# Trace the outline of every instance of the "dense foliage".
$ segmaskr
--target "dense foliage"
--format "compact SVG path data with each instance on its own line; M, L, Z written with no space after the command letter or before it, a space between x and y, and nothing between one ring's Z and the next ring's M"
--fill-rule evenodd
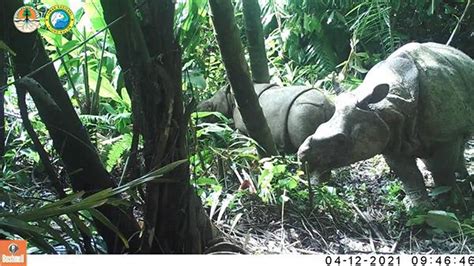
M55 59L67 53L55 66L74 105L96 146L103 161L122 187L79 201L81 194L74 194L68 187L68 197L59 201L57 196L51 188L42 164L32 142L23 128L19 116L15 91L11 85L5 92L6 126L6 152L1 159L0 186L0 235L11 237L18 235L29 239L32 245L30 253L85 252L80 239L86 235L94 239L96 252L104 252L103 244L89 224L92 217L103 219L92 207L103 204L108 195L127 192L128 202L114 202L114 204L133 204L139 217L144 207L141 184L150 180L150 175L140 170L142 162L138 162L137 170L143 177L125 185L130 179L127 163L132 142L132 105L123 80L123 72L118 65L113 41L106 32L96 36L74 51L69 51L106 26L99 1L88 0L81 6L75 6L76 27L66 35L55 35L43 28L39 30L51 58ZM307 217L318 217L328 213L330 223L346 228L345 223L361 221L352 205L365 208L374 203L387 212L379 222L387 225L388 235L394 235L396 230L410 230L415 226L429 224L428 233L445 238L474 236L472 210L465 212L454 209L438 211L409 213L405 210L400 186L383 163L375 162L368 171L362 163L363 172L345 169L338 172L337 182L308 189L311 185L294 156L258 159L253 140L232 130L232 121L216 113L194 113L191 118L188 139L193 184L212 218L219 225L234 229L247 213L249 205L280 206L289 204ZM334 0L260 0L270 70L272 81L281 85L296 84L309 84L323 88L332 96L334 83L342 84L342 90L350 90L360 83L368 69L403 44L412 41L426 41L447 42L468 2L464 0L453 1L391 0L370 1ZM206 0L177 1L176 23L182 48L183 80L186 104L208 98L227 82L212 24L210 11ZM30 112L29 117L44 146L50 153L61 180L67 188L68 178L56 154L52 150L52 144L46 129L29 99ZM474 17L471 6L451 44L463 50L472 57L474 53L472 28ZM372 190L371 184L356 183L350 176L355 173L362 176L375 175L386 180L378 191L381 198L368 198L364 196ZM72 5L73 0L42 0L40 4L48 7L54 4ZM204 123L197 116L218 116L219 123ZM235 1L237 21L242 22L241 1ZM435 190L434 195L444 193Z

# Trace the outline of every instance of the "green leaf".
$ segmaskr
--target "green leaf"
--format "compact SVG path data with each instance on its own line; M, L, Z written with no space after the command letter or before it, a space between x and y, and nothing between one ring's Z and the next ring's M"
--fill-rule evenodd
M128 106L126 107L130 107L131 105L131 100L127 90L124 86L121 90L121 94L123 102Z
M125 237L113 223L106 217L100 212L94 209L88 209L89 213L97 220L99 221L108 228L112 231L117 234L122 241L125 247L128 248L128 246L129 248L128 241Z
M80 244L81 242L78 232L77 233L74 229L73 231L66 222L61 219L61 217L53 217L52 219L61 229L66 235L72 238L75 242L75 243Z
M297 188L298 184L297 180L296 180L292 178L291 177L286 185L289 190L291 190Z
M103 16L103 10L99 0L87 0L83 5L83 7L85 11L86 16L85 17L89 18L93 28L97 31L102 29L106 27L106 23Z
M209 178L202 177L198 178L195 182L195 184L200 186L207 185L219 185L219 182L212 178Z
M73 194L69 195L62 199L58 201L51 203L48 204L42 207L42 209L49 208L53 208L66 204L73 202L80 199L86 193L82 191L81 191Z
M282 164L278 165L277 165L273 167L273 170L272 170L275 175L283 174L286 170L286 165Z
M455 214L443 211L433 210L434 211L429 211L427 215L426 216L425 220L428 225L446 232L458 232L460 228L460 224L455 215Z
M82 6L75 12L74 17L76 21L81 21L85 13L84 9Z
M446 193L452 190L452 187L448 186L441 186L434 188L429 194L430 196L435 197L442 194Z
M80 202L70 204L70 199L76 199L79 195L83 195L83 192L77 193L57 202L46 205L40 208L31 210L18 215L16 217L24 221L38 221L43 220L48 218L65 214L73 213L85 209L97 207L103 205L107 201L107 197L102 196L102 194L111 194L111 189L106 189L86 198Z
M8 227L14 230L15 231L29 233L36 233L36 232L40 233L44 233L44 229L33 226L29 224L21 219L19 219L12 217L3 217L1 218L0 219L0 227Z
M69 40L71 41L66 41L65 44L58 47L60 52L61 52L61 55L67 52L79 44L79 41L77 40ZM74 54L75 52L76 56L79 50L75 50L72 54L69 55L74 56Z
M191 83L196 89L203 90L206 88L206 81L203 75L201 74L196 73L192 72L189 76L189 80Z
M2 50L6 51L10 53L14 56L16 56L16 53L12 50L11 49L11 48L2 41L0 39L0 50Z
M100 96L105 98L109 98L117 102L122 102L122 100L115 89L107 78L103 77L102 77L101 81ZM99 76L99 75L95 70L89 69L89 84L90 88L96 88Z
M207 117L211 116L215 116L224 121L228 121L230 120L221 113L219 112L210 112L204 111L202 112L194 112L192 115L193 118L201 119Z
M68 0L43 0L41 1L44 5L45 4L49 6L58 5L62 5L69 6L70 4ZM75 1L77 0L72 0Z
M48 223L40 221L38 224L40 227L44 228L47 233L55 240L59 243L65 246L65 247L68 252L72 252L73 250L73 248L71 246L64 238L61 231L58 231L51 227L52 226Z
M113 189L113 195L118 195L130 189L143 184L151 181L155 181L166 173L170 172L171 171L177 167L187 162L187 158L182 160L176 161L167 165L162 167L162 168L152 171L145 175L132 181L128 182L128 183ZM163 179L159 179L163 182L172 182L171 180Z
M37 247L47 254L57 254L57 251L44 239L44 235L36 232L21 236L26 239L29 243L30 244Z
M321 25L318 19L311 15L306 15L305 13L304 18L304 28L307 32L320 31L321 29Z
M426 215L418 215L408 220L406 225L409 226L419 225L424 224L426 219Z
M78 228L78 230L85 234L89 237L92 238L93 236L93 234L90 227L89 227L75 214L69 214L68 216L76 227Z
M123 153L129 149L131 145L132 141L132 135L130 134L124 134L121 139L113 144L108 153L106 165L107 171L111 171L113 167L117 164L118 160L122 157Z
M112 195L113 188L106 188L87 197L78 203L78 204L82 204L88 206L89 204L90 203L99 202L112 196L113 194ZM86 209L88 208L83 208Z
M40 28L38 31L41 35L46 41L49 44L53 46L60 47L62 47L63 44L68 42L68 40L64 37L62 35L56 34L53 33L48 30Z

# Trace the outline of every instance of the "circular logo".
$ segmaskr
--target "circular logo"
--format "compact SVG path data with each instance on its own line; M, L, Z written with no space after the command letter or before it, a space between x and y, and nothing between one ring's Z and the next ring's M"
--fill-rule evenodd
M13 243L9 245L8 249L13 256L19 249L19 247L14 243Z
M30 33L36 30L40 27L40 17L38 11L34 8L30 6L23 6L18 9L15 13L13 19L15 27L21 32L26 33Z
M45 16L45 23L48 29L52 32L58 34L63 34L71 30L74 25L74 15L72 11L69 7L62 5L55 5L50 8L47 12Z

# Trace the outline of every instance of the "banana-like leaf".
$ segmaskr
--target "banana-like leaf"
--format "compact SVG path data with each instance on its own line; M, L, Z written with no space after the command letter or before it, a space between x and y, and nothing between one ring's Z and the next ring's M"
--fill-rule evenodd
M69 214L68 216L76 227L83 233L85 233L88 237L92 238L93 236L93 234L90 228L75 214Z
M44 229L53 239L63 245L69 253L73 253L73 249L70 244L65 240L63 235L62 232L55 229L51 227L51 225L47 222L46 222L40 221L42 222L38 222L38 225Z
M106 217L100 212L95 209L89 209L88 211L92 216L103 224L119 236L123 243L126 248L130 248L129 247L128 241L115 225Z
M68 196L54 203L49 203L42 207L15 215L8 213L4 214L0 214L0 228L8 228L8 232L12 232L21 236L44 252L53 253L57 253L53 247L44 239L44 235L48 234L57 242L65 246L68 251L73 251L71 246L63 237L63 232L70 236L75 242L80 243L80 239L78 233L73 231L59 216L66 214L71 220L76 228L90 237L94 236L90 229L76 214L83 210L87 210L91 216L102 223L118 235L126 247L128 247L128 241L113 223L101 213L94 208L98 207L106 203L111 199L130 189L149 182L155 181L166 173L185 163L188 160L180 160L153 171L137 179L116 188L108 188L93 194L81 200L85 193L83 192L78 192ZM52 219L58 224L61 230L52 228L47 219ZM173 182L173 180L167 179L162 179L157 182ZM119 205L120 200L112 201L114 205ZM29 224L34 221L37 225Z
M78 233L76 230L72 230L68 224L60 217L53 217L52 220L60 227L61 231L65 233L65 235L69 236L75 243L81 243L81 241Z
M452 213L447 212L443 211L431 210L433 211L429 211L427 215L425 220L427 224L435 228L440 229L446 232L458 232L460 229L460 224L455 215Z

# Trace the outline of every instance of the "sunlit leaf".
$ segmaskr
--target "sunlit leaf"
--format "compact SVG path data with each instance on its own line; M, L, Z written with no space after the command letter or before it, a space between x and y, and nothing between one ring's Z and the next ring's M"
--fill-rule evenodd
M452 213L447 212L443 211L439 211L433 210L434 211L429 211L427 215L426 216L425 220L427 224L435 228L440 229L446 232L457 232L460 228L460 224L455 215Z

